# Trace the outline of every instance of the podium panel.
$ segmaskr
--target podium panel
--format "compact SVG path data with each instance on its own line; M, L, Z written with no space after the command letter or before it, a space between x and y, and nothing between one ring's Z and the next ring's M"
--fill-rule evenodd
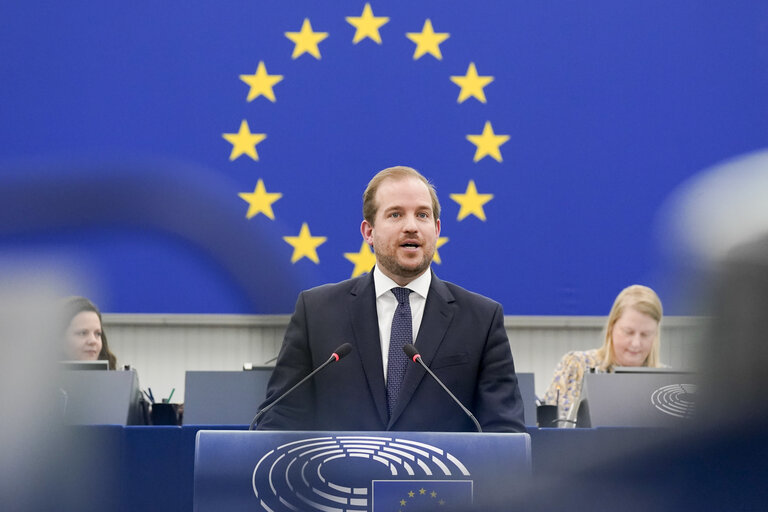
M519 489L525 488L531 472L530 438L529 434L392 432L199 431L196 440L194 475L194 511L199 512L230 510L357 512L380 512L397 510L486 511L503 510Z

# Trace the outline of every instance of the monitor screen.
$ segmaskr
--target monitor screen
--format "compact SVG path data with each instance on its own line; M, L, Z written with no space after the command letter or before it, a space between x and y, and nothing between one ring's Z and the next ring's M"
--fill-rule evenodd
M109 370L109 361L105 360L86 361L74 360L68 361L60 361L59 363L61 368L67 370Z
M579 409L581 419L580 426L603 427L671 427L692 425L696 407L698 376L692 372L675 373L668 372L637 372L621 374L606 373L585 375L582 396L584 401ZM582 406L585 410L582 415Z
M634 367L618 366L613 368L613 373L634 373L653 374L657 373L662 374L685 374L694 373L694 371L689 369L662 367Z

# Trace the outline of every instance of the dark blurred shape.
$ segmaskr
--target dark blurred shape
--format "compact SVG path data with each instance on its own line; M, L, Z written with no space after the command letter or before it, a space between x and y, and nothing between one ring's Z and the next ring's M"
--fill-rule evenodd
M182 404L174 403L155 403L151 405L150 413L151 423L153 425L182 425Z
M542 404L537 406L536 411L537 420L536 423L539 428L557 428L557 405Z
M710 399L704 406L702 422L729 428L764 427L768 414L768 399L764 388L765 376L768 369L768 257L768 225L766 232L751 242L740 245L733 249L718 269L711 290L711 316L702 363L709 377L703 381L703 390Z
M275 239L268 226L243 222L243 208L236 196L237 186L220 173L196 164L159 159L61 161L53 159L40 159L29 161L18 161L0 166L3 184L0 188L0 240L27 235L67 232L75 234L81 229L102 228L126 228L161 233L187 241L211 257L227 272L246 294L254 312L269 310L272 301L287 304L293 304L298 285L290 280L295 273L289 261L274 252L273 245L263 241ZM179 184L179 176L185 176L185 181Z

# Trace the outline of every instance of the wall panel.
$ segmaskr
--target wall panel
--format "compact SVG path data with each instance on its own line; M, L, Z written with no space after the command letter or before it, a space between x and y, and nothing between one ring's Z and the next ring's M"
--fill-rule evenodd
M111 347L118 357L119 364L129 364L137 370L142 388L151 387L156 399L169 396L171 389L175 388L173 401L181 402L184 398L184 379L186 370L241 370L246 361L260 366L277 355L289 319L288 315L243 316L239 315L171 315L149 314L104 314L104 320ZM504 320L518 372L535 372L537 394L541 395L545 392L555 366L564 353L571 350L583 350L600 346L605 317L509 317ZM669 317L664 320L662 336L662 362L673 367L694 366L701 319L687 317Z

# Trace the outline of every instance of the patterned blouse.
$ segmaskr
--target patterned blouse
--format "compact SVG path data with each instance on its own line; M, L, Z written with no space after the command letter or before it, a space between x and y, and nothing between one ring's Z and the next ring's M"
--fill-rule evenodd
M543 399L544 404L558 405L558 418L568 418L572 408L576 408L573 412L573 420L578 409L578 402L580 398L583 376L591 368L597 367L600 363L597 356L598 349L583 351L571 351L564 355L555 370L553 379Z

